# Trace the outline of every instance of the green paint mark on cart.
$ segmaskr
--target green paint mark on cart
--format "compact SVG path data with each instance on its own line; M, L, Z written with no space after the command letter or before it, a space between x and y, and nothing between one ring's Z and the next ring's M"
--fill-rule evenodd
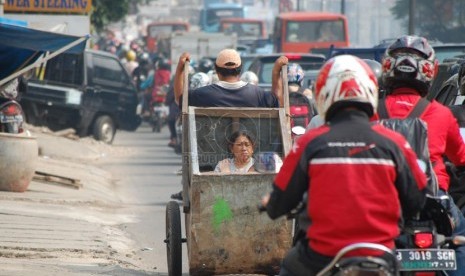
M221 224L232 219L233 215L230 207L228 203L224 200L225 199L217 198L213 206L213 226L215 230L215 231L219 231L220 229Z

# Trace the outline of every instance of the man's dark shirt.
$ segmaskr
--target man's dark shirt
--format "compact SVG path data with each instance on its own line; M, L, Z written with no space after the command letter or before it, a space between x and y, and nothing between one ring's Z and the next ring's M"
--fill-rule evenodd
M279 107L279 102L275 95L265 91L261 88L255 85L244 83L246 82L240 82L232 84L223 82L222 82L201 87L189 92L188 106L209 107ZM182 98L179 102L182 103Z

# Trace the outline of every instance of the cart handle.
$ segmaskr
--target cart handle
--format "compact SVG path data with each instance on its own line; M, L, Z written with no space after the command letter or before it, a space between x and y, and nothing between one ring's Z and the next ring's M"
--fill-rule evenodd
M189 77L188 79L189 73L189 61L185 61L183 69L183 79L184 77L183 86L182 88L183 90L182 96L183 94L182 101L182 114L188 114L188 97Z
M285 134L289 137L290 140L291 134L291 118L289 100L288 78L288 67L287 65L283 65L281 69L281 75L283 90L283 102L285 114L286 118L285 119L286 125L286 129L289 132Z

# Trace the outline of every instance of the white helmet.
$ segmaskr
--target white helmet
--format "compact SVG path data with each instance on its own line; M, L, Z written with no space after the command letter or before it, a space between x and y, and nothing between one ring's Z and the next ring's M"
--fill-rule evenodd
M210 79L210 83L214 84L218 82L219 80L218 76L215 70L211 70L206 74L208 75Z
M258 78L256 74L254 72L250 71L247 71L243 73L240 78L242 81L256 85L258 85Z
M376 76L368 65L363 61L355 56L347 55L340 55L328 60L322 67L316 81L316 91L315 95L318 112L328 120L332 113L340 107L347 106L355 106L360 108L367 112L370 117L376 112L378 101L378 85Z
M207 74L206 74L202 72L197 72L191 77L189 85L189 88L193 90L207 85L210 83L210 79Z

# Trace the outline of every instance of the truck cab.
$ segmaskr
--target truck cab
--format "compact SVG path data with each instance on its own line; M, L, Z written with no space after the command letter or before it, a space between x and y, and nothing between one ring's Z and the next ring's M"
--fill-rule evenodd
M244 8L241 4L233 3L206 3L200 13L199 25L202 31L209 32L220 32L220 20L224 18L229 18L233 17L238 18L245 18L245 13Z
M20 102L22 106L28 123L46 126L55 131L68 128L74 128L80 137L91 135L96 139L108 143L112 142L117 129L132 131L136 130L141 122L141 118L136 112L138 102L137 90L125 68L115 55L102 51L86 50L81 54L62 54L50 60L44 68L38 72L37 76L28 81L27 89L20 94Z
M190 30L190 25L188 22L178 21L167 21L165 22L156 22L150 23L147 27L147 31L146 42L147 48L150 53L154 53L163 49L159 49L159 41L168 38L173 33L186 32Z

